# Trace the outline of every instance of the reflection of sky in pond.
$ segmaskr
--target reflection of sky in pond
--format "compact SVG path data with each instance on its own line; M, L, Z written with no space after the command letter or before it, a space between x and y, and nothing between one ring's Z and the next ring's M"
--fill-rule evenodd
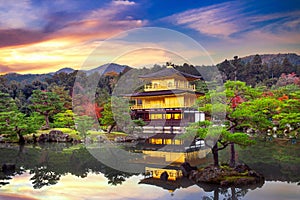
M18 175L13 178L8 185L3 186L0 190L0 199L41 199L70 200L68 199L80 200L84 199L88 200L109 199L113 200L122 199L138 200L159 199L183 199L194 200L202 199L204 195L213 199L213 192L209 192L205 193L201 188L196 185L186 188L174 191L173 197L170 192L159 187L141 184L137 184L144 176L133 176L125 181L122 185L112 186L107 183L108 181L103 174L99 174L89 173L86 178L80 178L69 174L62 176L59 182L55 185L44 187L41 189L34 190L30 180L32 175L25 173L22 175ZM248 192L243 199L252 200L262 199L271 200L294 200L299 199L300 193L300 187L295 184L289 184L281 182L266 182L263 187L248 191ZM221 195L219 199L223 199Z

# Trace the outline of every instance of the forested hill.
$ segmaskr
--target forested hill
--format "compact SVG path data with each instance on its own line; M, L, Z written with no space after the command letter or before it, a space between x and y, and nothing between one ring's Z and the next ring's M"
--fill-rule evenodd
M224 81L229 80L234 80L236 79L245 82L249 85L255 86L256 84L260 84L270 86L276 83L279 78L284 74L292 74L295 76L300 76L300 56L296 54L265 54L261 55L255 54L257 55L253 55L240 58L237 56L230 60L226 60L219 64L217 66L222 75Z
M44 74L27 74L9 73L1 76L9 81L14 81L26 84L30 84L35 81L38 81L43 82L52 77L61 73L70 74L75 73L78 71L71 68L63 68L55 72ZM93 69L87 70L80 70L83 71L88 75L98 72L100 75L104 75L110 73L114 73L118 74L123 73L129 70L130 68L129 66L116 64L114 63L110 63L112 64L105 64Z
M8 80L8 81L12 81L21 82L27 84L31 83L35 81L42 81L42 82L46 80L47 78L51 78L52 76L52 74L24 74L12 73L8 73L8 74L1 76L4 78Z
M280 53L278 54L266 54L258 55L261 57L262 63L265 63L269 65L277 63L281 63L286 59L293 65L300 65L300 56L294 53L280 54ZM251 62L255 56L256 55L251 55L249 56L241 57L241 60L245 63Z
M299 77L300 73L300 56L294 53L289 53L287 54L272 54L252 55L239 58L238 55L231 59L225 60L217 65L224 81L229 80L234 80L236 79L245 82L249 85L255 86L255 85L259 84L271 86L277 83L282 74L293 74ZM48 80L60 76L64 76L59 74L69 75L74 78L76 75L77 71L71 68L62 68L56 72L45 74L22 74L12 73L0 76L0 78L4 78L9 81L15 81L24 84L30 84L34 82L50 82ZM90 70L81 70L89 76L96 72L102 75L112 75L123 74L132 68L128 66L111 63L112 64L106 64ZM174 65L175 68L181 71L192 74L199 75L199 71L197 68L205 67L205 71L210 74L207 76L215 77L217 74L211 74L209 66L194 66L186 64L180 65Z

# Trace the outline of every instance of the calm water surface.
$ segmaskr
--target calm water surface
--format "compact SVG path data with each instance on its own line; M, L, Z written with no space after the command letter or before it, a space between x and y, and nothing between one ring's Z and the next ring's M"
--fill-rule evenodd
M243 149L239 148L237 155L239 162L247 164L266 177L266 182L262 185L245 188L228 188L224 189L210 186L198 185L188 182L184 182L178 187L171 183L166 183L162 185L155 182L142 183L145 177L141 174L134 174L118 171L106 166L93 157L85 147L81 145L51 144L40 146L35 146L29 145L24 147L4 145L0 146L0 164L7 163L16 163L16 170L9 173L0 172L0 199L71 199L79 200L84 199L90 200L97 199L192 199L250 199L291 200L300 198L300 147L299 143L293 145L288 142L281 143L267 142L269 143L259 142L254 146ZM229 153L226 150L221 153L221 162L226 162ZM211 162L211 155L207 155L205 159L207 163Z

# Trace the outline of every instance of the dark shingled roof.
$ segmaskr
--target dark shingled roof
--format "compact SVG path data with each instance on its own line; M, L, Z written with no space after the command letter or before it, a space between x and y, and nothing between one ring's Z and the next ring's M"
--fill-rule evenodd
M139 78L146 79L160 78L165 77L169 77L173 75L176 75L181 76L185 78L194 80L199 79L201 79L201 77L185 73L177 70L173 68L166 68L162 70L160 70L160 71L145 75L139 76Z
M195 95L200 94L198 95L202 94L202 93L190 91L182 90L178 90L174 89L176 90L164 90L156 91L142 92L136 93L125 95L126 96L132 97L147 96L154 96L169 95L185 93L189 92L187 93L197 94Z

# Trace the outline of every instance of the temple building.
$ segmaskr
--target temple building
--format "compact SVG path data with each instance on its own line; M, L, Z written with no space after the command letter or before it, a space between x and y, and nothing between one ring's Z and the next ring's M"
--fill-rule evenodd
M138 77L149 83L144 86L144 91L136 93L130 95L130 98L133 103L131 107L132 115L132 119L140 119L147 123L143 128L143 133L155 134L166 134L168 133L179 134L183 132L186 125L190 122L204 121L204 114L191 107L195 104L196 100L203 93L196 92L195 85L193 85L189 82L201 79L201 77L189 74L176 70L171 66L157 72ZM181 142L177 140L171 141L171 136L167 136L165 140L157 140L153 138L153 142L160 144L181 144Z
M131 113L132 119L139 119L144 121L146 125L142 129L142 134L146 140L140 144L143 155L143 162L150 166L145 168L145 173L150 175L151 178L160 179L165 174L168 180L176 181L182 178L182 173L180 166L182 163L187 162L194 164L193 161L200 158L204 158L210 149L203 149L204 145L198 141L186 141L179 136L185 132L185 127L192 122L205 121L204 113L199 112L194 106L198 97L205 94L197 92L195 86L190 82L202 79L201 77L189 74L177 70L170 66L157 72L138 77L146 82L143 91L128 95L132 104L131 109Z

